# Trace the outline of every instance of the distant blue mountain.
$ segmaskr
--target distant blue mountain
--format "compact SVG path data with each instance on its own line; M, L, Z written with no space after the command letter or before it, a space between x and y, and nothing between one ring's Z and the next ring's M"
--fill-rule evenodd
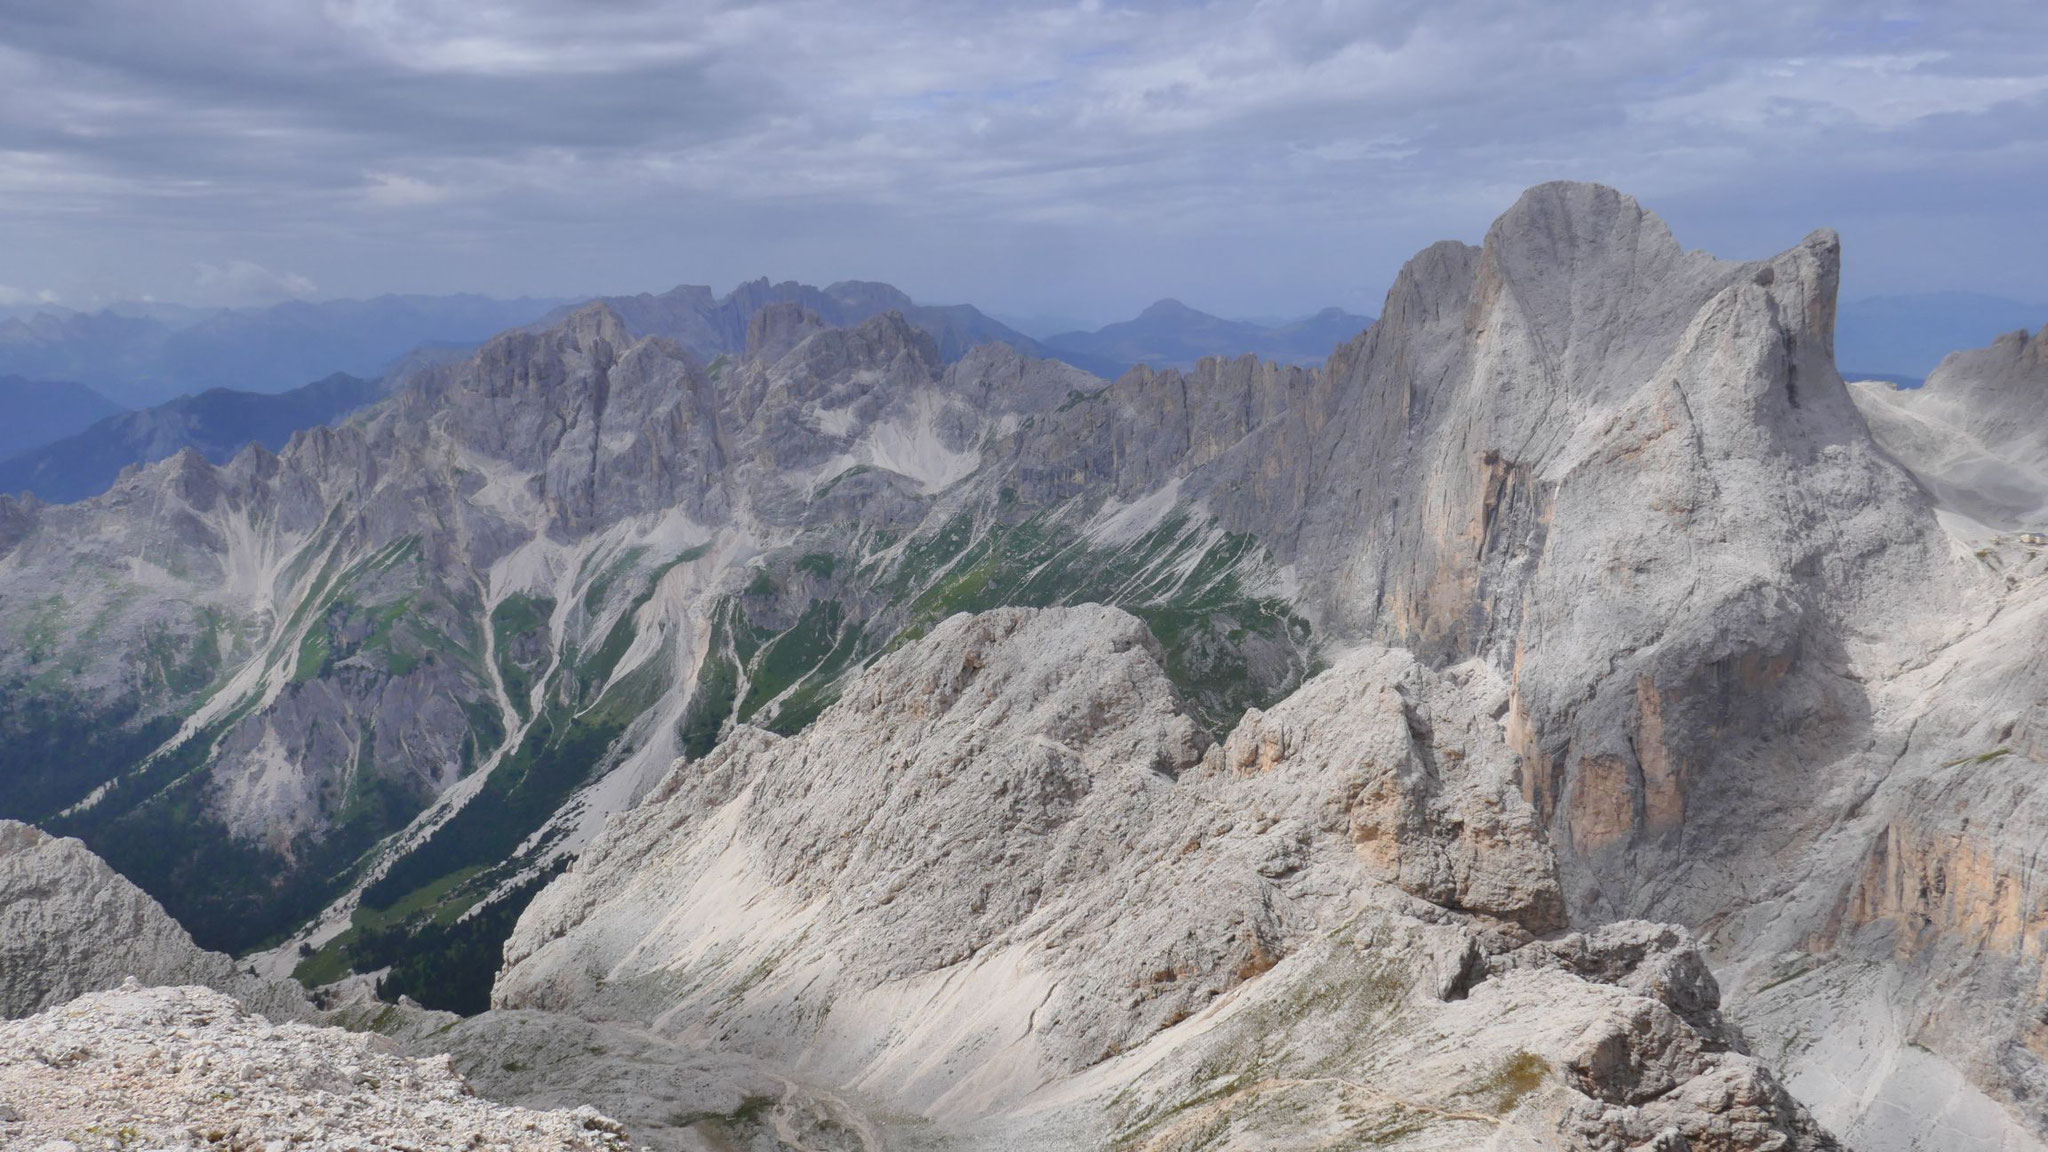
M127 406L142 407L216 386L272 394L338 371L360 376L376 375L418 345L479 343L501 331L533 322L561 304L563 300L502 300L473 295L435 296L387 295L368 300L294 301L263 308L206 310L126 305L89 313L56 310L0 319L0 374L78 381Z
M1054 335L1085 329L1088 323L1081 317L1059 314L1018 314L990 312L989 317L1016 331L1033 338L1042 340Z
M1144 363L1154 367L1188 367L1206 356L1235 357L1249 352L1265 359L1294 363L1318 362L1369 325L1372 318L1329 307L1313 316L1278 325L1226 319L1193 309L1175 299L1164 299L1146 308L1138 317L1090 332L1075 331L1049 337L1043 342L1058 352L1070 352L1126 364Z
M775 284L765 277L739 285L722 297L703 285L682 285L659 295L646 294L604 298L636 335L659 335L679 342L706 357L743 350L751 316L771 303L795 303L830 326L853 326L881 313L894 311L933 338L942 357L951 363L979 344L1004 343L1031 357L1059 359L1081 369L1111 378L1121 373L1129 362L1093 355L1081 349L1054 348L1005 325L968 304L922 305L895 287L881 282L843 281L821 288L790 281ZM566 307L555 314L556 320L567 313Z
M77 433L99 420L122 411L121 405L80 384L34 381L17 376L0 376L0 460L13 456Z
M1924 379L1949 352L1986 346L2001 334L2020 329L2035 331L2048 323L2048 305L2026 303L2002 297L1959 292L1875 296L1839 305L1835 360L1846 378L1893 378Z
M125 468L168 458L190 447L215 463L223 463L253 441L277 451L299 430L329 423L381 397L383 388L378 383L340 373L296 389L270 394L216 388L153 407L110 416L73 435L0 462L0 493L30 492L50 503L67 503L87 498L109 488Z

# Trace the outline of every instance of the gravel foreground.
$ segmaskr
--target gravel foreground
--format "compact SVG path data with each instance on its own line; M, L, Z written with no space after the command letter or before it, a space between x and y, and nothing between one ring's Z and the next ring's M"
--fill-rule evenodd
M30 1018L0 1023L0 1148L25 1152L75 1152L209 1149L242 1152L486 1149L507 1152L619 1152L632 1147L619 1124L593 1110L537 1111L494 1104L476 1097L444 1056L420 1059L398 1055L386 1038L294 1023L275 1025L220 992L198 987L144 988L131 981L118 990L89 994Z

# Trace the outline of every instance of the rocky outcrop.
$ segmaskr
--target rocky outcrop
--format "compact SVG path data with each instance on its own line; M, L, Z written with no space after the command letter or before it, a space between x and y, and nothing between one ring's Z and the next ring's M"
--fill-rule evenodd
M250 1009L282 1020L308 1017L312 1007L295 986L274 984L243 973L227 955L201 950L156 901L115 872L76 839L52 837L16 821L0 821L0 1019L28 1016L61 1005L82 994L114 988L131 979L150 985L203 985L234 996Z
M1827 1142L1718 1019L1718 991L1687 936L1639 925L1544 944L1531 935L1562 920L1554 862L1514 781L1516 760L1500 728L1508 687L1480 664L1432 673L1405 653L1370 648L1353 655L1213 746L1181 711L1154 641L1139 620L1111 608L1089 607L958 616L865 673L801 736L740 733L703 761L680 763L641 806L617 820L519 922L494 999L501 1008L558 1010L652 1028L675 1041L746 1053L838 1092L929 1115L968 1138L1032 1139L1047 1117L1141 1148L1292 1145L1403 1113L1433 1140L1510 1125L1546 1148L1632 1146L1674 1129L1704 1148L1826 1147ZM1307 1108L1315 1121L1271 1128L1283 1111Z
M1268 711L1251 710L1221 745L1224 770L1253 784L1298 791L1306 801L1296 818L1328 824L1330 811L1342 811L1342 828L1362 866L1376 878L1440 906L1499 918L1536 933L1554 931L1567 923L1554 860L1534 814L1519 793L1517 762L1501 737L1499 718L1506 702L1505 684L1481 664L1464 664L1438 675L1403 651L1366 648L1339 662Z
M1858 381L1850 387L1879 444L1923 481L1944 507L1995 532L2048 530L2048 379L2048 328L2039 333L2012 332L1987 348L1952 353L1919 388L1906 389L1881 381Z
M133 985L90 994L28 1019L0 1023L0 1141L17 1148L264 1149L282 1147L477 1147L519 1152L626 1149L631 1146L619 1124L592 1110L544 1112L492 1104L476 1098L444 1058L414 1059L399 1055L382 1038L296 1024L273 1025L221 993L200 987L144 988Z
M922 1107L952 1097L1012 1097L1031 1088L1027 1067L1069 1073L1145 1037L1272 961L1280 930L1266 881L1249 870L1200 895L1138 865L1174 854L1199 828L1155 826L1147 811L1176 775L1198 763L1207 740L1177 708L1153 639L1138 620L1106 608L1047 614L1015 609L949 620L928 639L885 659L799 737L741 731L703 761L678 766L645 803L592 847L588 865L542 894L508 944L508 970L493 998L502 1005L666 1021L683 1038L746 1033L740 1049L845 1066L846 1083L865 1078ZM1071 975L1057 991L1020 968L1027 941L1058 922L1065 948L1047 959ZM990 1067L1012 1027L1037 1012L1049 1035ZM942 1024L928 996L989 1017L978 1025ZM925 1037L919 1044L868 1051L893 1028ZM882 990L906 983L928 986L914 999ZM693 972L675 962L694 954L710 962ZM740 919L712 910L750 907ZM1134 986L1151 992L1127 1006Z

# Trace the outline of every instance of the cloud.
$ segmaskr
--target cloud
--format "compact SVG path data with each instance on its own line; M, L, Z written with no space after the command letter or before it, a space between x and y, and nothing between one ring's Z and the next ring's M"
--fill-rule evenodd
M0 284L0 307L13 308L38 305L56 305L62 299L54 292L48 289L33 291Z
M201 262L197 265L193 286L200 302L225 305L251 305L276 303L284 300L307 298L317 295L318 289L314 282L302 275L274 272L250 261L236 260L218 265Z
M999 285L1019 307L1069 298L1045 252L1064 252L1066 278L1089 289L1126 277L1131 261L1158 265L1158 290L1217 300L1289 282L1258 261L1306 254L1325 263L1294 270L1300 294L1260 311L1296 311L1367 277L1332 258L1346 250L1383 285L1390 261L1451 229L1472 236L1524 184L1561 176L1602 179L1695 212L1715 239L1750 228L1778 243L1837 216L1793 216L1837 204L1887 220L1871 236L1904 264L1956 252L1954 233L2023 221L2048 234L2038 193L2048 163L2048 8L2015 0L1872 4L1864 0L1601 1L1545 6L1510 0L1109 0L988 3L792 0L330 0L314 6L251 0L23 0L0 11L0 237L36 277L143 275L168 295L174 270L251 255L353 292L418 284L523 291L670 280L930 268L934 290L989 282L944 262L1006 261ZM1202 268L1215 285L1164 282ZM1901 211L1929 222L1899 231Z
M433 204L447 199L451 192L447 188L417 177L388 172L370 172L365 174L366 182L365 197L371 203L381 206L399 208Z

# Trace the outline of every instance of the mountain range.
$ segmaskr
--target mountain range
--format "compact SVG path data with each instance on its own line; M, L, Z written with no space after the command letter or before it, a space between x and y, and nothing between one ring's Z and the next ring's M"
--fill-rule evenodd
M47 502L70 502L104 491L126 467L166 459L188 448L219 464L251 442L276 450L296 431L326 424L382 395L373 382L340 373L281 393L213 388L110 417L120 407L79 385L35 385L9 377L0 381L0 411L15 415L16 448L0 454L0 492L28 492ZM683 286L664 294L606 298L606 303L631 323L634 333L672 338L708 361L744 350L748 318L769 302L792 301L832 324L851 324L893 310L930 335L949 361L980 344L1001 342L1042 358L1056 356L1115 375L1124 364L1084 352L1059 352L990 319L970 306L919 306L890 285L848 282L822 289L761 279L718 298L708 287ZM292 324L306 340L298 354L310 362L353 340L378 349L373 355L388 362L396 342L431 330L435 339L403 350L385 375L393 380L424 364L462 358L468 346L448 341L474 321L469 312L448 316L446 298L381 298L372 305L411 304L423 314L370 342L355 331L363 319L353 307L308 308L250 323L235 337L250 341L231 355L260 359L269 354L264 343ZM69 318L88 343L102 324L157 325L214 323L195 311L160 307ZM492 304L516 315L531 310L532 301L494 302L463 298L468 309ZM544 328L568 313L559 307L539 322ZM95 424L82 415L106 416Z
M1073 331L1047 337L1045 342L1057 354L1091 356L1118 363L1187 368L1207 356L1233 357L1248 354L1287 364L1317 362L1369 325L1372 319L1331 307L1302 320L1276 325L1224 319L1192 309L1174 299L1163 299L1149 306L1135 318L1091 331Z
M822 289L794 282L773 283L764 278L740 285L722 297L703 286L684 285L659 295L600 298L633 333L667 338L706 357L745 352L751 318L769 304L792 304L825 326L849 326L892 311L931 338L943 360L956 361L974 347L999 342L1037 359L1057 358L1097 374L1115 376L1130 364L1083 350L1057 350L995 320L970 305L919 305L891 284L847 280ZM557 322L570 311L562 308L550 318Z
M379 398L382 388L375 382L340 373L281 393L246 392L222 388L182 397L149 408L110 415L75 433L0 461L0 492L32 493L41 500L64 504L105 491L125 470L192 450L213 463L224 463L252 443L277 451L298 431L324 425Z
M552 300L501 300L475 295L439 296L389 295L367 300L293 301L251 309L192 309L169 306L119 306L94 312L46 311L0 319L0 373L85 384L127 407L147 407L186 394L218 388L264 393L283 391L337 372L373 378L423 343L473 344L507 328L536 319L560 303Z
M182 440L175 434L196 404L189 396L148 404L167 390L225 377L255 388L206 388L206 423L229 430L242 425L265 430L246 438L277 447L286 433L339 416L331 405L263 402L293 363L311 373L332 363L357 374L403 370L406 356L447 357L552 302L461 297L385 297L365 302L295 303L241 313L160 305L121 305L93 314L16 309L0 334L0 362L75 372L161 412L137 421L152 428L146 436L125 425L101 429L89 441L0 467L0 490L34 491L45 500L77 499L104 489L123 465L161 460L188 445L219 462L242 442L223 438ZM847 281L824 289L763 279L717 298L709 288L686 286L661 295L606 298L640 333L668 335L710 357L739 350L750 311L772 300L797 300L828 324L853 324L885 310L896 310L933 336L950 360L977 344L1001 341L1039 358L1056 358L1112 378L1136 363L1189 369L1203 357L1253 355L1283 363L1314 363L1371 321L1333 307L1297 321L1269 322L1221 319L1166 298L1132 319L1091 331L1062 331L1037 340L967 305L921 306L890 285ZM1845 305L1839 326L1841 353L1858 378L1917 384L1948 352L2039 321L2048 310L1989 295L1940 293L1869 298ZM0 412L9 413L11 438L0 443L0 461L51 445L122 407L75 383L38 384L0 377ZM87 462L56 471L47 461L55 455ZM280 412L306 411L301 424L279 425Z
M92 390L77 384L28 380L17 376L0 376L0 412L6 415L0 422L0 461L84 430L99 420L122 411L121 406Z
M2048 562L2045 329L1948 357L1920 389L1845 384L1836 367L1840 241L1824 229L1767 261L1687 251L1659 218L1612 188L1553 183L1526 191L1477 244L1436 243L1407 262L1374 322L1299 365L1246 355L1100 374L967 308L923 309L881 285L755 285L591 301L396 372L368 407L218 463L184 450L71 505L0 498L0 812L82 844L1 827L0 906L28 909L5 937L31 968L104 955L95 895L177 953L165 977L219 989L160 1005L131 990L36 1017L39 1033L229 1011L207 995L269 998L295 976L327 1023L375 1026L509 1106L593 1105L654 1146L1076 1148L2033 1149L2048 1135L2041 838L2048 826ZM64 1062L39 1061L17 1082L60 1099ZM1091 355L1156 342L1127 326ZM22 992L23 1012L54 1002L49 981ZM1160 329L1211 330L1167 308Z

